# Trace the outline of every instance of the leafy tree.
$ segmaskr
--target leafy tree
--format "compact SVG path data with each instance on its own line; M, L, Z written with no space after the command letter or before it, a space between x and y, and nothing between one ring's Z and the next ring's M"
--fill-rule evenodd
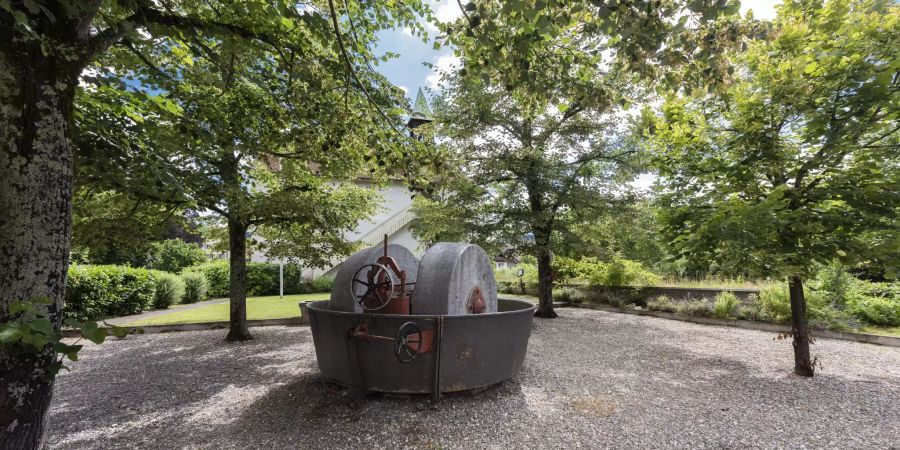
M601 211L589 210L581 212L568 232L562 236L559 253L575 258L586 256L595 257L606 262L619 258L636 261L660 273L666 273L670 271L668 250L660 234L661 226L657 220L657 211L649 201L642 200L631 203L611 205L609 209Z
M726 67L719 64L718 53L735 45L747 31L743 23L726 20L725 16L737 13L738 1L703 2L678 0L625 2L498 0L467 3L459 20L444 26L446 42L455 46L464 66L457 73L452 104L472 114L456 114L452 120L460 120L459 130L471 124L468 144L480 151L477 184L492 186L488 196L503 210L514 213L502 224L529 223L534 243L532 249L538 259L541 303L537 315L553 318L550 265L553 232L568 228L569 211L583 206L601 206L614 183L609 183L615 161L626 155L622 146L603 134L601 117L620 106L627 110L637 95L626 87L643 78L655 77L688 86L713 85L724 77ZM485 144L475 143L474 133L482 133ZM466 106L457 94L471 92ZM501 225L497 217L488 212L490 223Z
M456 213L457 219L447 221L452 227L439 229L453 230L461 217L466 226L462 228L475 241L496 249L511 245L536 257L539 276L540 305L537 314L542 317L553 317L551 263L553 250L558 243L560 232L567 232L577 214L589 209L600 210L622 195L621 183L625 178L621 169L634 151L615 137L614 121L607 114L615 104L609 78L599 82L578 81L568 90L558 89L537 100L548 107L541 111L532 111L529 106L508 95L502 87L489 83L465 80L457 76L445 87L444 99L437 104L438 133L445 137L464 168L462 172L468 179L460 181L449 202L435 203L441 209L448 203L457 205L443 213L430 212L420 204L418 211L424 213L415 228L419 233L432 227L433 218L443 222L444 215Z
M789 284L796 374L812 377L815 363L809 353L810 342L803 285L816 263L827 263L836 258L848 264L875 256L895 258L900 254L900 153L898 143L898 113L900 82L900 8L894 2L878 0L831 0L827 2L786 2L779 8L771 39L751 42L746 52L731 58L736 68L734 80L718 95L704 98L672 97L650 124L664 190L666 232L679 253L699 252L723 259L722 264L751 266L758 271L770 271L786 275ZM881 238L870 239L873 232Z
M146 266L151 269L161 270L167 272L178 273L183 269L206 261L207 257L203 249L198 245L194 243L190 243L177 239L170 239L160 242L155 242L151 244L147 260Z
M85 68L121 49L134 55L124 70L98 76L106 81L87 97L98 101L93 106L106 112L102 119L116 118L127 123L126 132L146 122L126 100L153 96L157 111L176 114L178 105L155 93L154 81L161 77L146 53L151 48L168 54L173 63L185 68L217 46L250 48L266 54L265 60L284 69L294 62L317 68L327 80L345 79L341 87L356 107L360 96L368 97L370 103L390 101L372 81L365 63L371 59L371 46L378 29L399 25L418 29L417 15L425 12L420 2L361 3L349 0L339 15L332 1L308 3L284 1L214 1L152 2L147 0L31 1L0 2L0 207L5 212L0 219L0 290L5 294L0 303L0 322L11 320L10 303L46 297L52 302L42 307L55 330L59 328L70 243L74 176L72 122L75 117L73 104L82 76L93 77ZM13 354L0 350L0 448L33 448L42 445L53 383L44 378L44 370L55 361L49 345L36 354ZM148 166L132 169L137 175L156 163L153 151L146 152L105 128L94 144L120 151L115 155L140 155ZM177 182L157 184L158 195L168 197L183 193ZM289 69L267 74L276 78L289 74ZM313 117L327 117L331 111L321 109ZM336 35L352 31L352 39ZM383 133L372 136L373 141L383 137Z
M179 233L190 236L184 232L191 226L191 221L181 211L180 205L170 205L148 200L136 198L126 193L112 190L93 192L87 188L82 187L76 192L73 208L72 241L73 251L84 252L87 262L98 264L123 264L137 266L145 265L147 255L153 243L162 240L171 235Z

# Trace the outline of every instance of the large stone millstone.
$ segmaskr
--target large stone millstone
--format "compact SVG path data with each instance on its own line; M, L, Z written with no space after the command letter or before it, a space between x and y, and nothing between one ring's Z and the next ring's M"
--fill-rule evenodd
M384 247L380 245L357 251L341 264L335 277L329 303L329 310L352 312L364 312L363 308L356 301L351 292L352 279L359 268L365 265L377 263L378 258L384 255ZM406 283L417 282L418 261L411 251L401 245L388 245L388 255L394 258L401 270L406 271ZM364 288L358 286L362 292ZM396 286L399 293L400 286Z
M490 259L484 250L477 245L464 243L437 243L426 251L419 265L416 287L411 298L411 313L431 315L465 315L470 313L469 305L476 288L480 289L485 303L485 313L497 312L497 288Z

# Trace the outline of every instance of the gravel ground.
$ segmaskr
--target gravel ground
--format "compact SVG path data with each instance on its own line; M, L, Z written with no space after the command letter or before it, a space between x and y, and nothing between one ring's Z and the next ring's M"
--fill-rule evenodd
M822 366L813 380L792 376L791 343L773 340L773 334L588 310L561 309L559 320L536 320L526 363L517 378L477 393L450 395L433 408L426 397L371 396L355 407L320 383L309 329L296 327L254 327L255 340L239 344L222 343L223 330L136 336L85 348L82 359L59 378L51 413L50 447L55 448L387 448L746 448L900 448L900 349L822 339L812 348Z

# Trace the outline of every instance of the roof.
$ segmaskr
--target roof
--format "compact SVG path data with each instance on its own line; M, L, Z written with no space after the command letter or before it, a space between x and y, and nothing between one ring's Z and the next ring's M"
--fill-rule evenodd
M408 124L409 128L414 128L424 123L433 122L433 116L424 94L420 86L418 89L416 97Z

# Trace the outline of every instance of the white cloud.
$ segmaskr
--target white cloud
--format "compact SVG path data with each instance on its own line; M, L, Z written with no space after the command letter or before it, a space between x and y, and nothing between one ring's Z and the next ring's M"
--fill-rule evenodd
M409 89L405 86L401 85L398 86L404 93L408 93L409 91Z
M782 0L746 0L741 2L741 6L740 11L742 15L746 14L748 10L752 10L753 14L756 19L773 19L776 15L775 6L782 3Z
M441 22L450 22L460 17L462 13L456 0L445 0L438 3L434 9L436 18Z
M637 176L630 184L635 188L641 191L645 192L649 192L653 184L658 178L655 174L649 173L645 173Z
M462 16L462 12L456 0L431 0L429 5L434 13L436 20L440 22L450 22ZM427 29L432 32L438 30L431 22L427 22L426 25Z
M429 87L433 89L440 89L443 74L451 72L454 68L459 65L461 61L460 58L454 55L442 55L435 60L433 71L426 78Z
M410 27L404 27L402 31L402 32L405 36L412 37L414 36Z

